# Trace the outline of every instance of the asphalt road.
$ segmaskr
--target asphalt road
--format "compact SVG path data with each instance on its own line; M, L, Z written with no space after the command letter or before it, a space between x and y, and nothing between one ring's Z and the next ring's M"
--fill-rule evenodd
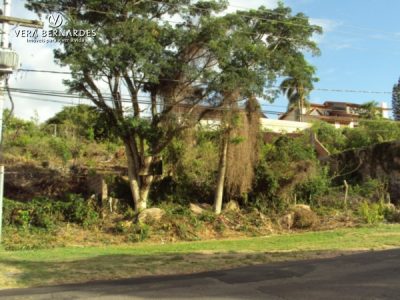
M297 299L303 299L308 300L319 299L400 299L400 249L378 252L373 252L344 256L328 259L280 263L246 267L224 271L210 272L185 276L161 276L122 280L86 283L82 284L26 289L19 289L0 291L0 299L100 299Z

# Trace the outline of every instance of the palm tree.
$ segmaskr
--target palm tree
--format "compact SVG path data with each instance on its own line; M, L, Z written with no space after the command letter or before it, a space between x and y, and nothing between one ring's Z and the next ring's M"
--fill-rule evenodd
M382 117L382 108L379 107L379 103L375 101L370 101L361 105L358 110L359 116L363 119L381 119Z
M288 106L288 110L297 107L297 120L302 121L303 108L308 104L307 97L310 91L309 87L312 85L309 80L294 77L290 77L282 81L280 85L280 89L283 94L289 100Z
M298 115L297 117L298 121L302 121L303 108L308 104L307 98L310 92L313 88L313 82L319 81L317 80L319 79L314 77L315 71L316 71L314 67L310 65L304 60L302 63L293 66L288 74L288 78L284 79L280 85L280 90L287 98L289 102L288 106L288 110L297 107Z

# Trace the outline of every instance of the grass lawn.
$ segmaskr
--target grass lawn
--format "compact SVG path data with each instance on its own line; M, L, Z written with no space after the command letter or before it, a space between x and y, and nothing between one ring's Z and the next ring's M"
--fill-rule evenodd
M325 257L353 251L385 249L389 248L400 247L400 225L381 225L373 227L349 228L329 231L298 233L234 240L219 240L192 242L186 242L171 244L149 244L145 243L104 247L75 247L13 252L0 250L0 289L65 283L80 282L103 279L112 279L160 274L166 274L189 273L285 260Z

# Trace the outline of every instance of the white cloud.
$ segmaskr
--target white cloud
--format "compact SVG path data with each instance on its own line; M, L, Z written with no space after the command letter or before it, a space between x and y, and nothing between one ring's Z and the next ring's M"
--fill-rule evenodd
M16 37L15 31L16 27L11 27L10 35L10 39L13 49L19 54L20 62L22 68L31 69L59 71L64 71L69 69L62 68L54 63L53 54L53 50L49 45L28 43L26 38ZM48 101L49 100L60 100L59 98L55 99L50 97L25 95L17 93L12 94L15 105L15 115L25 119L29 119L35 116L35 111L38 113L40 121L44 121L53 115L62 108L62 104L53 103ZM25 73L17 72L10 76L9 84L11 88L30 89L56 90L60 91L67 90L63 84L62 81L67 75L52 74L44 73ZM17 17L29 19L39 19L36 15L24 8L25 1L13 1L11 14ZM9 107L9 101L6 101L6 107ZM60 101L71 101L67 98ZM21 26L17 29L23 29ZM46 100L46 102L37 100Z
M317 25L322 27L325 33L330 32L334 30L339 26L341 25L341 23L331 19L314 18L310 18L310 23L314 25Z
M310 18L309 20L311 24L320 26L323 30L323 32L321 35L317 34L313 35L313 40L318 43L320 43L323 41L327 34L333 31L338 27L342 24L341 23L334 20L329 19L315 18Z

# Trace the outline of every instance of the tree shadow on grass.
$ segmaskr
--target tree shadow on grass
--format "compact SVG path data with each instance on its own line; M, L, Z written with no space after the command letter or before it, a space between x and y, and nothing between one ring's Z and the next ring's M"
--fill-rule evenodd
M184 288L188 279L192 280L204 280L204 272L215 271L205 277L209 278L224 277L227 269L240 268L232 278L228 277L224 280L233 283L236 279L240 282L264 280L268 277L277 278L297 276L312 269L311 265L305 269L303 265L299 270L280 271L269 269L269 272L265 268L265 264L276 262L298 260L309 258L329 258L337 255L339 253L323 251L300 251L291 253L278 252L274 253L270 252L242 252L171 254L133 255L126 254L120 255L101 255L89 258L64 261L45 261L19 260L0 256L0 266L5 266L17 271L8 275L13 277L14 283L8 286L2 286L2 288L13 287L29 287L69 284L64 286L55 286L48 288L30 289L29 293L38 294L50 289L51 292L82 290L88 293L101 289L103 293L114 296L144 294L155 289ZM4 295L22 294L28 292L23 290L0 291L0 298ZM246 266L258 265L257 267L264 268L263 272L246 272ZM183 277L176 274L191 274ZM88 282L90 283L81 285L79 284Z

